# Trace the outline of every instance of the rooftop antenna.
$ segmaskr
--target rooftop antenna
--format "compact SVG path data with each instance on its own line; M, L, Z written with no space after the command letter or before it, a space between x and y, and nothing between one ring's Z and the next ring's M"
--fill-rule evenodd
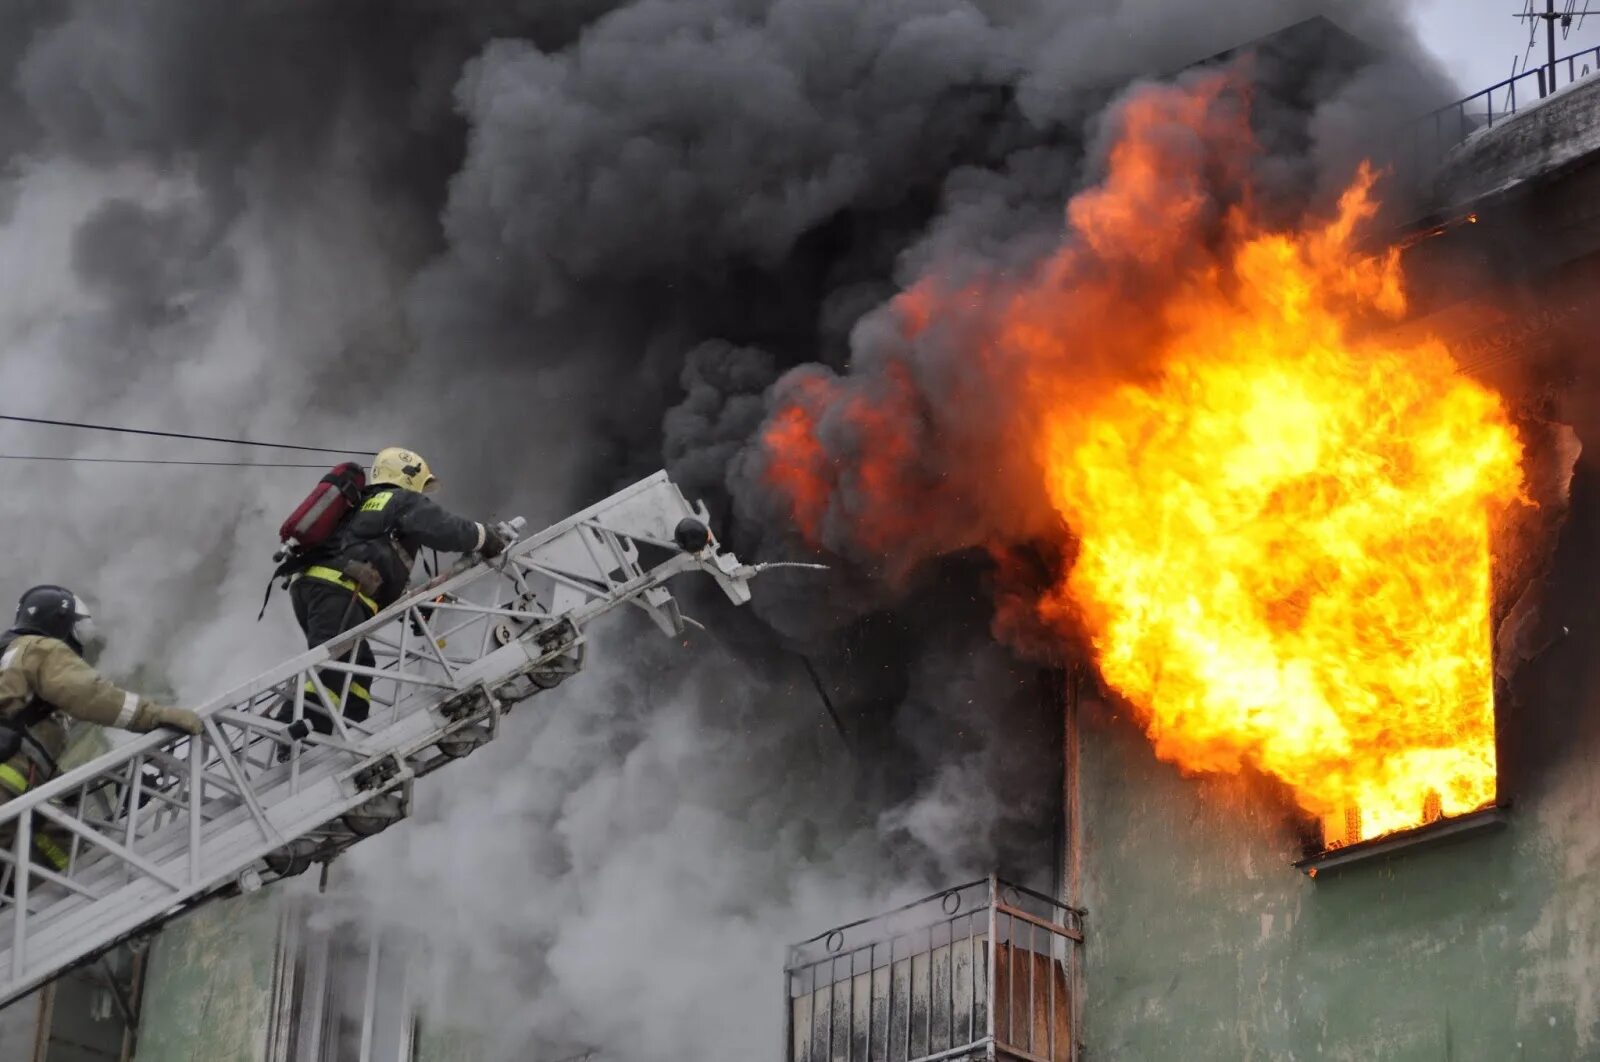
M1555 0L1545 0L1545 11L1533 10L1533 0L1527 0L1524 10L1515 14L1516 18L1530 20L1530 50L1536 32L1538 19L1545 22L1547 45L1547 72L1541 79L1541 98L1555 92L1557 69L1556 43L1556 29L1559 22L1564 40L1573 26L1573 17L1578 16L1580 26L1582 19L1592 13L1600 14L1585 7L1581 10L1576 10L1576 0L1565 0L1565 9L1557 12Z
M1519 64L1522 68L1522 72L1526 73L1528 57L1526 52L1522 57L1513 56L1511 71L1506 83L1506 109L1511 110L1515 92L1515 83L1519 75ZM1493 103L1492 90L1489 94L1490 98L1489 103L1492 108Z
M1582 11L1576 11L1577 0L1567 0L1567 4L1562 21L1562 36L1565 41L1574 30L1581 30L1583 24L1588 13L1586 8ZM1574 15L1579 16L1575 27L1572 21Z

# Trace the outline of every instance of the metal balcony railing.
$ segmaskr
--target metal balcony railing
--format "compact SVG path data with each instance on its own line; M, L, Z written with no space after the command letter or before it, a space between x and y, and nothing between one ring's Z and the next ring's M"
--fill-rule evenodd
M1077 1062L1077 1004L1073 987L1082 932L1082 913L1047 896L991 877L943 891L889 913L842 926L792 947L786 969L786 1059L790 1062L940 1062L959 1059L1019 1059L1028 1062Z
M1395 161L1400 165L1431 168L1439 162L1449 150L1477 131L1505 121L1527 106L1552 94L1560 88L1585 79L1600 71L1600 46L1596 46L1522 72L1402 125L1403 144Z

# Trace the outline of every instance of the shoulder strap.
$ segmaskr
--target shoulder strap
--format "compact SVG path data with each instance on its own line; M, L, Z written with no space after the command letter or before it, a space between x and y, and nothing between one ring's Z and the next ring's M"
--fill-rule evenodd
M258 616L258 622L262 619L274 586L280 579L285 581L285 586L289 577L324 558L330 551L325 548L320 548L303 552L292 552L275 568L268 581Z

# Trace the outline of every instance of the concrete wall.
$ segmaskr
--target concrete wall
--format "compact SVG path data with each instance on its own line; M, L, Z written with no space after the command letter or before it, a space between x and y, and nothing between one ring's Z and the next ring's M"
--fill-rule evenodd
M35 992L0 1010L0 1058L8 1062L27 1062L33 1050L39 1019L39 996Z
M1505 830L1354 867L1313 881L1288 866L1299 854L1282 797L1260 778L1186 779L1154 758L1135 726L1095 703L1085 705L1079 743L1084 903L1087 907L1085 1033L1091 1060L1206 1060L1569 1060L1600 1058L1600 642L1594 599L1600 543L1600 466L1587 454L1579 463L1545 620L1571 632L1524 669L1500 703L1502 792L1515 802Z
M1600 241L1600 77L1464 145L1441 182L1458 198L1494 191L1477 225L1462 225L1407 252L1407 272L1424 312L1440 311L1415 326L1459 339L1463 363L1504 391L1547 392L1553 418L1574 427L1585 448L1572 482L1571 507L1541 600L1533 646L1551 645L1519 669L1497 698L1501 796L1514 804L1504 830L1361 865L1312 881L1288 865L1301 854L1284 795L1261 777L1187 778L1155 759L1138 728L1102 703L1085 704L1078 738L1081 900L1086 907L1085 1038L1091 1060L1486 1060L1600 1060L1600 608L1600 303L1596 248Z
M280 917L268 894L261 894L207 905L164 929L152 945L143 999L141 1027L135 1062L260 1062L265 1057Z
M163 929L151 949L136 1062L344 1062L361 1054L364 1009L369 982L375 992L368 1050L374 1062L409 1058L415 1003L407 991L409 953L393 936L380 940L376 978L368 982L372 939L363 933L315 928L311 916L319 911L317 898L275 886L253 896L210 904ZM417 1062L481 1062L484 1055L473 1036L458 1029L427 1030L414 1049ZM0 1062L15 1062L1 1053Z
M425 1023L416 1041L416 1062L481 1062L486 1055L480 1037L467 1030L435 1027Z
M1520 182L1540 179L1550 171L1580 159L1600 148L1600 75L1570 84L1549 98L1519 108L1514 117L1477 132L1450 153L1436 179L1441 197L1452 202L1463 202L1511 188Z
M1091 1059L1550 1060L1600 1057L1600 774L1581 761L1568 764L1541 798L1517 810L1507 830L1312 881L1287 865L1298 855L1279 812L1239 781L1192 782L1153 760L1143 739L1125 727L1104 723L1087 731L1083 759L1087 923L1086 1033Z

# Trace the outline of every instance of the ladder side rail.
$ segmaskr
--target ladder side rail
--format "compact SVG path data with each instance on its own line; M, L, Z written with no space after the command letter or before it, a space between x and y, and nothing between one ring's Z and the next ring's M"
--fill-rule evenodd
M209 830L221 829L232 818L252 824L259 841L269 845L283 840L272 832L283 833L281 825L275 825L281 817L280 806L295 795L281 775L251 790L267 821L255 815L241 797L233 792L209 796L201 802L203 822ZM187 819L170 813L169 807L156 808L152 816L156 821L152 828L137 831L141 841L140 854L148 862L159 865L187 855L186 848L189 838ZM334 749L332 753L315 762L304 777L305 787L346 770L355 759L347 753L347 762L339 761L340 750ZM128 868L118 858L91 863L80 871L79 878L90 885L128 874ZM205 782L218 784L223 780L208 769ZM179 796L185 795L185 781L180 777L175 784L180 788ZM144 814L145 809L138 809L137 814Z
M11 905L12 948L0 950L0 999L14 998L24 979L3 980L6 968L34 982L223 885L288 841L324 830L350 810L411 783L409 766L376 783L351 784L354 772L403 752L431 771L450 757L420 758L442 735L459 726L441 708L464 691L493 688L516 701L546 686L518 682L541 669L556 681L579 670L586 623L626 603L644 608L667 630L682 630L676 605L662 583L696 568L710 573L736 603L748 598L748 570L711 549L696 556L678 552L648 571L640 566L638 543L676 550L666 542L680 518L705 514L690 506L662 472L510 548L497 563L466 566L425 586L342 637L301 655L201 707L206 732L196 737L148 734L1 807L0 822L16 820L20 837L33 833L42 819L70 832L77 857L67 875L80 868L86 878L28 915ZM299 715L307 683L324 692L318 672L393 684L387 722L371 720L359 733L311 738L285 768L271 753L283 745L283 724L261 717L289 694ZM441 652L432 622L439 613L461 615L449 637L477 626L475 656L452 660ZM89 821L82 811L90 789L120 786L123 819ZM367 635L394 649L387 666L373 669L334 658ZM48 885L25 845L13 851L14 895L26 901L33 878ZM52 803L76 791L79 806L68 814ZM397 623L397 640L377 633ZM468 591L486 590L488 600L473 600Z
M155 731L126 742L88 763L64 773L49 782L34 788L0 806L0 826L36 805L52 801L66 795L82 784L99 780L110 770L124 766L130 760L158 749L168 749L188 739L170 732ZM196 710L204 718L222 710L247 711L262 693L282 693L284 687L329 664L349 643L349 638L341 638L338 642L325 644L251 681L222 697L212 699Z
M241 833L250 824L241 822L229 833L213 840L216 848L208 861L214 873L202 882L165 891L149 877L142 877L95 903L87 918L57 920L47 928L28 926L25 947L31 945L29 960L23 964L23 978L0 981L0 1000L7 1000L38 985L56 970L69 965L133 931L150 920L152 904L162 913L181 907L227 883L260 859L259 846ZM332 778L296 801L296 815L287 818L288 828L302 832L335 819L368 801L381 790L345 794Z
M658 485L665 485L680 502L684 516L694 514L662 471L531 537L515 542L498 565L479 564L417 590L339 638L309 650L205 703L195 711L203 715L222 708L236 708L327 662L370 633L397 621L407 608L429 603L424 599L437 594L455 592L489 572L499 572L504 564L556 541L586 521L597 520L611 508L638 514L639 495ZM141 752L178 740L173 734L158 732L142 735L0 806L0 826L20 815L25 808L61 796L83 782L97 778L107 767L120 765ZM645 520L653 529L662 522Z
M235 811L228 844L220 846L214 838L210 857L213 865L204 885L162 890L146 875L99 904L104 910L93 919L66 923L56 934L41 934L38 977L48 976L49 970L72 962L94 951L101 939L116 939L136 927L151 902L157 902L165 909L179 906L213 886L218 876L227 881L261 857L261 845L241 808ZM280 804L273 810L283 833L296 834L328 822L405 781L399 778L375 790L351 790L339 784L342 765L326 771L318 786L298 795L290 805ZM37 981L30 978L30 984L5 985L6 995L25 990ZM181 845L181 836L173 840Z
M489 617L493 612L514 613L519 610L507 607L517 600L504 574L485 566L461 592L426 602L427 615L420 614L420 606L413 604L398 617L398 639L367 639L378 668L361 670L359 665L330 665L330 669L340 666L372 679L371 688L376 718L394 720L404 711L406 698L422 691L405 688L407 673L415 687L431 683L438 689L458 690L461 684L449 673L471 664L488 652L494 629ZM407 653L423 642L428 643L428 654L434 667L407 667ZM440 642L460 644L462 639L477 643L475 651L466 656L457 656L440 648ZM436 625L441 615L449 615L465 611L465 618L440 630ZM469 590L482 597L487 588L489 601L481 605L468 601ZM380 693L380 683L391 682L394 688L387 701Z
M168 835L170 835L171 843L182 844L182 830L178 830L178 828L171 828L168 831ZM244 814L236 808L234 810L234 815L235 819L240 819ZM426 732L427 725L421 726ZM262 800L266 801L266 795L262 796ZM275 838L267 838L267 840L275 840ZM263 839L258 837L256 840L260 841ZM290 830L285 830L285 832L291 832L291 827ZM328 773L325 768L324 774ZM391 736L395 738L399 736ZM173 825L176 827L177 823Z
M181 797L192 796L189 791L196 782L203 788L208 784L222 791L222 797L196 801L197 806L215 805L219 799L232 798L235 802L256 803L252 816L262 829L265 841L279 841L266 826L266 818L243 776L243 771L227 750L232 743L223 730L228 720L219 721L213 716L207 718L208 734L198 739L179 738L172 748L175 753L191 741L202 747L209 743L215 750L216 755L202 755L201 762L207 767L198 775L185 776L180 759L163 748L150 750L146 760L164 768L170 794L166 794L168 806L182 808ZM129 847L119 845L100 830L84 828L74 834L75 840L87 839L92 845L111 854L124 869L149 870L140 867ZM180 824L175 816L169 816L168 831L176 829ZM160 796L159 786L151 786L149 796ZM135 769L144 766L137 757L131 761ZM134 836L142 836L135 822L131 831ZM167 811L159 807L155 809L157 818ZM239 743L243 746L252 739L249 734ZM187 861L193 866L194 858L190 851ZM189 822L192 837L194 821L191 815Z
M248 779L221 749L228 744L228 722L206 716L207 733L193 737L168 737L145 748L126 750L122 758L136 768L154 762L164 771L159 783L146 786L147 795L166 799L130 809L126 829L106 831L76 821L53 806L44 789L30 800L19 799L15 814L31 835L38 826L35 815L68 832L79 851L75 862L98 876L121 875L158 881L174 894L184 892L177 884L181 873L192 887L202 885L201 849L207 818L218 818L217 803L249 804L255 797ZM264 844L275 847L283 843L264 814L252 818ZM12 909L18 947L12 958L24 954L28 945L27 918L18 918ZM79 792L107 770L115 771L122 765L114 762L77 779ZM161 844L178 849L154 853L160 864L138 850ZM56 906L69 909L84 906L81 893ZM20 874L25 884L32 871L31 858L23 862ZM140 817L159 823L153 830L140 830ZM123 845L112 833L134 838L136 845ZM58 788L71 791L75 779L64 779ZM293 678L314 676L315 670L309 667ZM193 766L184 772L184 759ZM208 785L217 791L207 796Z
M246 712L259 700L265 709L277 703L274 697L263 698L263 694L277 694L319 670L336 670L342 665L335 658L366 635L398 621L399 611L417 602L409 597L336 639L312 649L222 695L207 701L195 711L203 717L225 710ZM67 795L80 786L100 781L109 770L123 767L131 760L155 750L167 750L188 740L187 736L156 730L123 743L86 764L77 767L0 805L0 826L12 820L29 808ZM475 572L469 570L458 575L442 588L451 589L470 581ZM385 674L386 679L408 677Z
M131 895L134 903L145 904L158 900L163 908L183 903L220 879L225 883L273 847L263 843L254 824L241 806L211 822L214 833L208 843L209 870L206 883L196 887L171 888L171 882L157 882L144 875L122 888L116 902L100 905L108 909L86 919L78 912L63 912L77 916L79 920L68 923L71 936L123 932L119 927L97 933L106 919L116 920L123 902ZM287 801L275 803L271 813L281 832L287 835L299 834L329 822L378 795L406 782L403 777L365 791L343 784L350 764L338 762L336 757L322 764L317 783ZM167 852L157 853L157 858L183 853L185 829L169 830ZM163 884L167 887L153 890L152 886Z
M223 790L222 795L204 801L202 805L212 809L211 818L229 814L240 815L239 807L244 806L243 793L251 791L248 786L241 786L239 773L219 775L211 768L203 777L204 782L212 784ZM525 651L504 654L484 669L485 676L501 680L564 651L564 645L556 650L530 654ZM174 847L187 857L188 853L182 851L186 836L183 827L187 824L169 816L169 821L153 836L146 838L147 844L164 843L166 850L151 850L148 858L172 858ZM167 770L177 796L183 796L187 780L175 768L181 768L182 762L161 750L151 756L159 759ZM285 838L271 835L262 820L276 817L263 812L259 815L244 807L263 834L260 839L265 844L281 843ZM254 793L258 809L282 798L282 794L263 789L260 793ZM412 737L424 738L438 728L434 721L426 720L411 729L416 732ZM325 762L318 774L324 776L343 767L336 762L340 750L334 749L335 757ZM386 744L391 745L408 737L399 733L384 734ZM212 726L221 731L230 720L212 717ZM272 780L274 787L281 788L285 782L280 777ZM234 805L219 811L215 809L218 804ZM116 874L119 870L114 864L109 872ZM280 833L292 832L279 825ZM126 863L117 852L119 863ZM214 744L218 738L213 736L209 738ZM107 870L102 864L101 873Z

